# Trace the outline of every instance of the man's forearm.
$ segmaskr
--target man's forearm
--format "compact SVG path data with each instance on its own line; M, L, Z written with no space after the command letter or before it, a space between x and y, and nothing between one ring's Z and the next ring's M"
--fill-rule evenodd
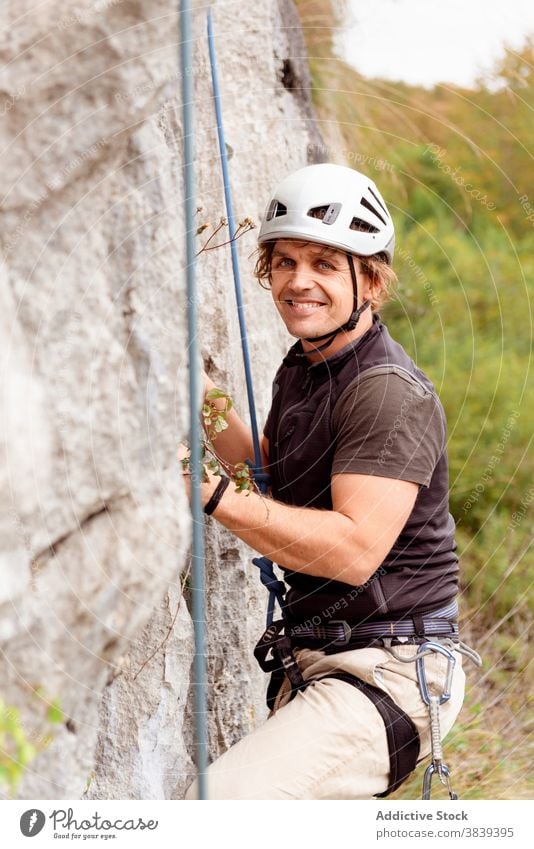
M257 551L288 569L360 586L374 573L379 564L373 563L367 545L355 542L355 523L343 514L333 511L294 507L252 493L248 495L237 493L231 485L215 510L215 518L237 536Z
M218 433L215 440L212 440L214 449L218 457L228 465L233 466L248 459L253 461L254 457L253 443L251 430L242 420L233 408L227 415L226 413L228 428Z
M251 430L240 417L233 407L226 415L227 429L217 433L216 439L212 440L214 449L221 460L231 467L248 459L252 461L254 457L253 441ZM208 402L221 412L225 409L225 399L213 399ZM215 388L215 384L205 375L205 392Z

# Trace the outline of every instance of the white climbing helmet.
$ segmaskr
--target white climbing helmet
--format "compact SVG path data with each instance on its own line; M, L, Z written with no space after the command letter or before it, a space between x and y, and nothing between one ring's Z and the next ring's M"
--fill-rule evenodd
M302 239L327 245L354 254L365 256L383 254L390 265L393 257L395 238L393 222L384 201L373 180L353 169L340 165L324 163L304 167L292 173L277 185L268 204L258 237L258 243L284 238Z

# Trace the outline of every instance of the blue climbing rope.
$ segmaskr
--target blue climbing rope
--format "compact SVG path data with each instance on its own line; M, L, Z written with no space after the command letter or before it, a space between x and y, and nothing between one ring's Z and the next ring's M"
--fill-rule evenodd
M233 210L228 164L227 149L225 140L213 29L212 12L209 8L207 18L207 31L218 139L229 233L233 275L247 392L254 453L254 462L251 466L254 479L261 493L268 492L269 475L264 471L260 446L255 404L243 300L237 249L234 235L236 231ZM267 627L272 623L274 612L274 605L276 600L282 605L284 585L275 576L272 561L265 557L252 559L253 564L260 568L260 579L269 591L267 614Z
M182 80L185 210L186 238L186 261L188 344L189 368L191 504L193 522L192 541L191 594L195 645L193 671L195 714L196 762L198 777L198 797L202 800L207 798L206 778L207 760L207 684L205 638L205 582L204 519L200 488L202 477L201 452L201 427L198 412L200 394L198 333L197 328L197 299L195 273L195 254L196 212L194 166L194 115L193 110L194 96L191 69L193 65L192 46L191 0L181 0L179 21L180 27L179 41Z
M233 237L236 231L231 192L226 144L225 142L221 101L218 79L211 8L208 12L207 22L208 40L217 129L227 215L235 293L245 374L254 452L254 461L253 472L255 480L262 491L266 491L267 483L263 469L255 405L243 299L236 242Z

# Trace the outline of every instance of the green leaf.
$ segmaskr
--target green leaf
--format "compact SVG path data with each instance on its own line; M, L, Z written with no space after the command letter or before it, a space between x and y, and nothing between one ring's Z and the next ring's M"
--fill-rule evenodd
M25 742L18 747L17 758L18 762L22 767L28 764L37 754L37 752L34 746L28 742Z
M228 396L224 391L217 388L213 388L206 393L205 398L208 400L214 400L223 398L229 400Z
M48 721L53 724L61 724L64 720L64 715L62 710L57 699L48 708L46 716Z

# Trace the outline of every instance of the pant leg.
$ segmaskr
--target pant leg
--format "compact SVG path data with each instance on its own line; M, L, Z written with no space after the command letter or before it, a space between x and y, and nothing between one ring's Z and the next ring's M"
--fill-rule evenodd
M335 678L314 682L288 703L287 688L283 688L272 715L265 723L226 752L209 767L207 773L207 790L209 799L368 799L386 789L389 777L389 756L384 724L376 708L357 688ZM333 671L348 671L384 690L411 716L421 736L421 757L430 752L430 733L427 708L420 697L414 663L404 664L392 658L385 650L372 648L326 656L321 652L302 650L298 652L299 664L306 680ZM453 680L453 697L441 710L442 730L444 735L453 724L463 699L464 679L460 655L456 655L460 661ZM443 685L446 659L436 654L427 659L427 676L431 690ZM412 656L417 647L403 646L398 649L404 656ZM196 799L196 783L188 791L186 798Z
M431 740L428 707L422 700L419 688L415 662L404 662L397 660L387 651L381 648L369 648L326 656L321 652L302 650L298 653L298 659L305 678L315 677L332 670L346 671L383 690L411 717L419 733L421 741L420 760L426 757L431 751ZM462 664L462 654L454 651L455 667L451 689L451 698L440 707L440 723L442 739L449 733L462 707L465 691L465 675ZM447 658L436 652L424 658L427 682L430 693L434 695L442 693L447 673ZM395 653L407 660L414 657L418 647L408 644L394 647Z
M355 688L335 679L328 679L311 685L287 704L279 709L261 726L232 747L207 769L207 791L209 799L278 799L367 798L368 791L379 793L387 779L389 764L387 746L382 719L370 701ZM339 772L349 773L352 779L341 795L337 793ZM193 785L185 798L195 798L197 789Z

